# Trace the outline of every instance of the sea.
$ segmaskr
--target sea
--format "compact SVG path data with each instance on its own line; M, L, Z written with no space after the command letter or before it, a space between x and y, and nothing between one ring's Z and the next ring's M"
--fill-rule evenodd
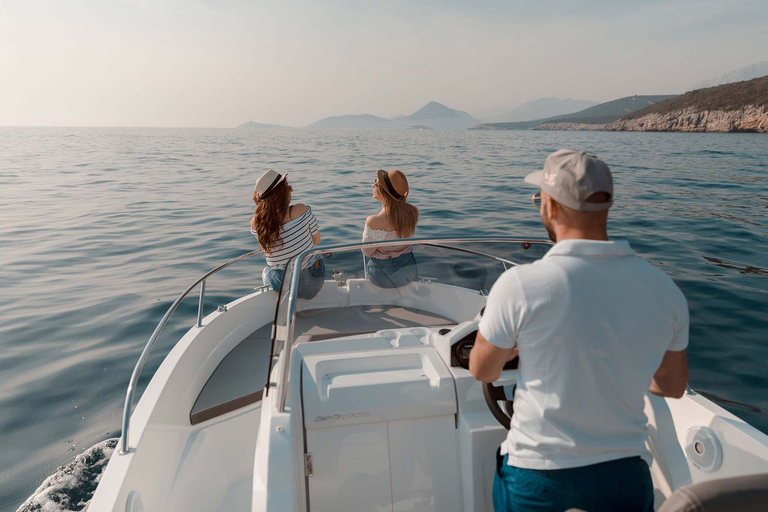
M4 127L0 129L0 511L15 511L44 479L93 445L118 436L125 391L132 370L146 341L175 297L202 274L226 260L258 248L249 230L254 182L267 168L288 173L296 201L310 205L319 221L324 245L359 241L365 217L379 210L371 189L378 169L400 169L412 185L409 198L421 211L416 237L498 236L546 238L523 176L542 167L547 154L564 147L585 150L605 160L615 173L615 204L610 213L609 232L614 239L626 239L640 255L669 274L686 294L691 314L689 358L691 386L764 432L768 430L768 135L724 134L504 131L344 131L145 128L36 128ZM157 343L140 382L142 389L173 345L195 320L196 296L186 300ZM225 283L211 280L207 302L210 310L229 298ZM253 286L260 284L261 258L252 267Z

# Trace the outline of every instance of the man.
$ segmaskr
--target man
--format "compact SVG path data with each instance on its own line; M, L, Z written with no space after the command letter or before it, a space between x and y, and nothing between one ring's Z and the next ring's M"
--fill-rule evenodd
M681 291L666 274L638 257L626 242L609 241L607 230L608 210L614 201L611 171L604 162L583 152L562 149L547 157L543 170L531 173L524 180L541 188L534 198L549 236L556 243L540 261L507 270L492 287L470 359L470 370L475 378L486 383L498 380L505 363L519 353L520 360L514 412L508 436L499 451L499 466L494 484L495 511L562 511L573 507L589 511L653 511L653 491L649 469L651 455L644 445L647 438L644 391L667 397L682 397L688 381L686 354L689 322L687 303Z

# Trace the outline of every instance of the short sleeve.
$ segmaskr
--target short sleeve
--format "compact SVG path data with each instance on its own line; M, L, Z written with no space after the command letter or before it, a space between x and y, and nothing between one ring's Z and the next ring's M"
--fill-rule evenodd
M678 310L676 316L675 328L672 340L668 349L670 351L681 351L687 349L689 342L689 324L690 322L687 301L682 292L678 289L679 296L678 305Z
M489 294L483 316L479 324L479 330L482 336L492 344L500 348L514 348L517 344L520 322L525 306L525 299L520 281L515 269L510 269L501 276L493 286Z
M307 213L308 217L307 218L307 225L311 234L319 234L319 226L316 218L310 208L308 208Z

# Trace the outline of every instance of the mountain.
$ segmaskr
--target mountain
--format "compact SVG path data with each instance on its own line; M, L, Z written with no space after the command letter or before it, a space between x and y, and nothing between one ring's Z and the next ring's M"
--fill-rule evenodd
M693 86L691 90L702 89L737 82L750 80L768 75L768 61L763 61L758 63L748 66L739 69L725 74L719 77L701 82Z
M521 122L547 118L579 112L587 108L598 104L598 102L586 100L564 99L553 97L543 98L527 102L519 106L504 113L493 116L489 116L485 119L488 123L509 122Z
M395 120L394 122L401 124L404 129L413 125L423 125L433 129L442 130L464 130L483 122L475 118L466 112L453 109L437 102L432 101L414 113L403 118Z
M318 129L391 129L390 125L392 121L387 119L367 114L361 115L345 115L328 117L320 120L308 126L307 128Z
M286 128L291 128L289 127L271 124L266 124L249 121L247 122L242 124L237 127L239 129L263 129Z
M694 90L677 97L647 107L629 114L604 128L608 130L627 131L672 131L695 132L749 132L768 133L768 75L747 81L726 84L710 88Z
M588 124L606 124L617 120L627 114L662 101L676 97L673 95L650 95L646 96L630 96L599 104L571 114L524 122L490 123L480 125L473 129L496 130L508 130L531 129L543 124L569 123Z
M382 130L407 129L415 127L442 130L463 130L483 122L465 112L453 109L436 102L431 102L409 116L398 116L392 119L386 119L368 114L335 116L322 119L312 124L307 128L318 129L373 129Z

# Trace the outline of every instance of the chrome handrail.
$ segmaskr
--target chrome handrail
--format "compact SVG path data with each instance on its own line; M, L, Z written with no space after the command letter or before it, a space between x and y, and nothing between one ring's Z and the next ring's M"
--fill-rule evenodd
M463 243L502 242L526 244L544 243L552 246L552 241L540 239L522 239L490 237L486 238L462 238L440 239L429 238L423 239L404 239L385 241L364 242L327 247L320 249L314 248L306 249L290 262L294 267L289 290L285 333L286 337L282 351L279 358L280 370L279 382L275 384L279 391L277 406L277 412L284 412L287 396L287 384L293 342L294 318L300 273L294 270L299 267L304 258L316 254L321 254L336 250L360 249L369 246L425 245L455 249L468 253L483 256L506 264L515 265L517 264L497 256L469 249L446 246L445 243ZM273 332L277 331L273 327ZM272 353L272 357L277 355Z
M128 435L130 424L130 415L136 388L140 374L152 348L159 335L181 302L196 285L201 284L196 327L201 327L205 290L205 280L212 275L225 268L237 262L263 252L262 250L255 250L228 261L205 274L188 287L176 298L155 329L144 348L132 374L127 391L123 413L122 424L121 446L118 453L122 455L131 452L128 443Z

